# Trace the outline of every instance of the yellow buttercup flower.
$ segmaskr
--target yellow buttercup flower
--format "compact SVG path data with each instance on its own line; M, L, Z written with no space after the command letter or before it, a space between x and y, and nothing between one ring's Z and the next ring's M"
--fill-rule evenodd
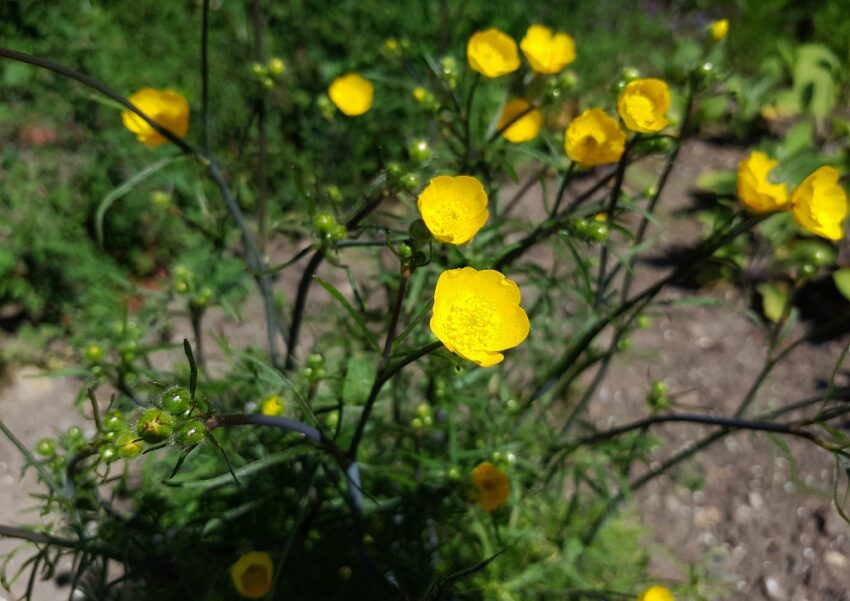
M739 162L738 168L737 189L738 196L742 203L755 212L768 212L780 210L786 208L789 202L787 189L784 183L770 183L769 174L779 162L769 158L766 154L754 150L748 157Z
M501 135L514 144L529 141L537 137L541 128L543 120L541 112L524 99L515 99L505 105L497 126L499 130L511 123Z
M613 163L619 161L625 149L626 135L616 120L603 110L594 108L586 110L569 124L565 134L565 151L571 160L585 166L593 166Z
M528 336L530 325L527 315L520 305L521 294L517 284L496 270L476 270L470 267L444 271L438 278L430 327L432 331L448 350L483 367L489 367L499 363L505 358L501 351L518 346Z
M528 29L520 44L523 53L534 71L543 74L555 74L574 61L576 56L574 40L566 33L553 33L550 28L540 25L531 25Z
M261 405L261 414L269 416L278 416L283 414L284 410L284 406L279 395L271 395L264 399Z
M467 56L470 67L474 70L489 78L499 77L510 73L521 67L516 43L510 36L494 28L480 31L472 35L468 42L467 49Z
M159 90L151 88L143 88L130 96L129 101L155 122L180 138L184 138L188 130L190 110L187 100L180 94L171 90ZM154 147L164 144L168 140L134 112L125 110L122 114L122 120L125 127L137 136L139 141L150 147Z
M843 222L848 212L848 201L846 192L839 184L838 172L833 168L828 166L824 166L819 168L807 177L792 194L791 200L793 216L799 225L819 236L832 240L840 240L843 236Z
M653 585L645 590L638 596L637 601L675 601L673 594L666 588L660 585Z
M507 501L510 491L510 482L508 476L494 465L488 462L483 462L474 468L472 474L472 479L476 489L476 499L480 507L486 511L491 512Z
M729 23L728 19L720 19L711 23L708 29L709 35L713 41L718 42L722 41L727 36L729 28Z
M271 590L274 570L272 560L268 553L252 551L242 555L239 559L230 569L231 580L241 596L248 598L262 598Z
M668 122L666 116L671 104L671 99L668 86L664 81L657 79L638 79L628 83L620 96L618 103L618 112L628 128L633 131L643 133L652 133L660 131L665 128Z
M474 176L438 176L432 179L418 197L417 205L423 220L435 239L441 242L458 245L468 243L487 221L490 215L487 209L488 197L481 183Z
M369 111L373 103L374 88L371 82L359 74L355 73L348 73L335 79L329 87L328 94L331 100L340 111L347 116L359 116Z

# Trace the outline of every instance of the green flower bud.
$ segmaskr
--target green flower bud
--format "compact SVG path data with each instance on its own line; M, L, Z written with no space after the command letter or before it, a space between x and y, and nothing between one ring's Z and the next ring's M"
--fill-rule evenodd
M156 408L152 408L144 411L139 419L136 429L137 434L146 442L151 443L155 443L160 442L168 438L172 435L174 427L175 419L173 415L165 411Z
M335 410L328 413L325 419L325 424L330 428L336 428L339 422L340 417L339 412Z
M399 257L405 260L410 259L413 253L413 251L409 245L403 242L397 245L396 248Z
M313 224L316 230L323 233L330 232L337 224L335 217L333 215L325 213L320 213L315 216L313 220Z
M801 277L810 277L816 274L817 270L816 266L810 263L803 263L799 268L799 272Z
M429 428L433 426L433 418L431 415L427 415L422 418L422 422L424 426L424 427Z
M109 411L104 417L102 421L103 429L109 432L116 432L122 430L126 424L126 420L124 414L118 411Z
M274 88L274 80L270 77L267 76L260 79L260 83L263 88L267 90L270 90Z
M443 75L447 78L451 78L456 77L457 73L457 62L455 58L451 56L445 56L441 58L440 64L440 68Z
M257 62L255 62L250 65L250 71L253 75L259 79L267 75L267 70L265 66Z
M565 71L560 77L558 81L560 88L565 92L566 92L572 89L577 85L578 81L577 75L572 71Z
M424 425L424 424L421 418L416 417L418 418L413 418L410 423L411 427L415 430L418 431L423 429Z
M640 314L636 320L636 324L639 329L647 329L652 326L652 321L650 317L644 314Z
M52 457L55 453L56 447L54 439L50 438L43 438L37 442L35 450L40 455L46 457Z
M630 350L633 346L633 340L629 336L624 336L618 340L617 345L617 349L622 352Z
M427 140L423 139L419 139L411 142L408 146L408 152L412 160L420 163L428 161L431 157L431 148Z
M650 391L647 396L647 402L650 407L657 410L659 409L663 409L669 406L668 387L664 381L657 380L652 383Z
M271 57L267 62L267 68L268 72L272 77L277 78L281 76L285 73L286 67L285 62L281 58L277 57Z
M641 73L639 69L635 67L631 66L622 68L621 73L621 78L627 82L630 82L637 79L641 78Z
M461 472L459 468L455 466L451 466L446 471L446 476L449 480L456 481L461 480Z
M180 444L187 446L193 446L201 443L205 439L206 429L205 423L201 420L197 419L193 419L183 424L179 429L177 437Z
M344 240L348 234L348 230L344 224L336 224L329 233L330 233L333 240L337 241Z
M156 207L160 209L164 209L170 206L172 202L172 195L164 191L156 190L151 193L150 198L150 202Z
M101 461L108 463L113 463L119 459L119 455L117 450L115 446L110 444L104 446L100 449L99 454Z
M91 344L85 348L85 356L87 360L93 363L97 363L103 358L104 354L104 349L100 345L96 344Z
M509 413L514 414L520 410L520 406L519 402L515 399L509 399L506 403L506 408Z
M405 173L401 178L400 183L403 189L409 192L413 192L419 187L420 183L420 179L418 174L414 173Z
M427 403L423 402L416 406L416 414L420 417L425 417L431 415L431 406Z
M130 459L138 456L143 450L142 444L138 437L135 433L125 430L119 434L115 443L118 454L121 458Z
M338 186L332 184L324 186L324 192L330 201L336 204L340 203L343 199L343 195Z
M587 224L587 230L586 234L589 239L598 242L605 241L609 235L609 226L605 223L593 221Z
M180 416L184 415L190 410L191 404L191 395L188 389L178 386L171 386L162 393L160 400L161 406L174 416Z
M315 369L324 366L324 359L322 355L317 353L313 353L308 356L307 361L307 365Z

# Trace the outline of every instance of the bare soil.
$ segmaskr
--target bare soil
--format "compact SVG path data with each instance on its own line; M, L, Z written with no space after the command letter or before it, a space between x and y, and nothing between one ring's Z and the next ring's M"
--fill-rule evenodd
M830 505L835 465L832 457L814 446L794 441L775 440L764 434L733 434L640 491L625 511L637 511L647 526L651 576L672 584L687 581L689 567L694 565L723 586L719 599L782 601L850 601L850 528ZM664 378L681 407L730 416L747 391L764 362L767 346L765 332L743 314L730 308L691 307L674 309L654 318L651 328L635 333L633 349L615 359L605 384L598 391L589 416L601 428L646 415L645 397L652 380ZM84 421L70 406L79 385L71 379L41 379L33 369L20 369L0 390L0 416L30 449L42 437ZM819 394L847 340L847 336L821 344L802 345L772 375L751 408L753 414ZM677 212L689 203L690 186L702 170L735 166L741 151L694 142L686 147L662 200L660 214L666 225L662 248L697 239L699 226ZM5 438L0 437L0 524L34 524L41 519L26 510L34 505L28 496L35 489L32 475L20 480L21 456ZM654 430L664 442L645 470L711 430L687 424L660 426ZM264 334L250 319L240 326L228 326L229 336L238 343L262 342ZM67 599L67 592L48 584L39 586L35 600ZM742 302L733 288L702 291L740 306ZM643 266L638 288L663 273L659 267ZM540 198L529 194L525 214L532 216L539 210ZM209 322L210 335L221 329L221 318ZM9 541L0 540L0 554L15 546ZM312 293L317 300L325 293L314 288ZM669 299L686 293L672 289ZM287 289L294 290L295 280L286 281ZM848 384L843 373L838 384Z

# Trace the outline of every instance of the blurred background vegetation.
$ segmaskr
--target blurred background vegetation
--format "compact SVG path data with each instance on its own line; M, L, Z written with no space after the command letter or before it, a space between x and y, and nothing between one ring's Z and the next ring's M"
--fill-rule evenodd
M694 58L705 26L717 17L731 19L727 59L737 72L761 85L738 85L753 94L794 87L796 45L818 43L810 59L821 64L848 58L850 33L846 2L770 0L638 2L630 11L614 0L558 2L405 2L304 0L268 3L262 55L283 57L288 67L284 82L269 94L270 178L277 183L270 202L273 225L297 237L304 234L300 223L288 223L284 217L308 203L330 205L329 197L358 188L379 169L375 156L386 163L404 160L408 140L424 135L416 107L408 101L410 77L425 81L427 69L419 56L434 49L464 60L464 40L479 27L496 26L518 37L530 22L544 22L575 37L580 57L573 67L583 99L606 94L623 66L636 66L646 73L665 75ZM207 226L197 208L205 186L190 165L170 166L167 178L155 175L120 199L121 210L105 214L105 255L96 251L95 213L106 195L159 157L139 144L129 144L116 108L95 99L89 90L46 71L10 61L0 62L0 213L0 326L42 343L63 333L74 322L96 323L126 288L116 283L162 276L177 264L194 261L185 254L209 241L173 215L178 210L201 229ZM0 4L0 32L5 46L59 61L102 80L126 96L142 86L174 87L199 106L199 2L165 3L156 0L62 1L19 0ZM214 119L213 133L218 152L232 168L241 204L250 211L255 193L253 149L239 149L253 111L249 96L263 94L249 68L255 57L251 2L213 2L211 33L212 112L229 119ZM360 70L379 79L380 110L388 118L370 119L366 128L323 115L319 101L332 77L347 69ZM732 118L718 134L752 142L767 130L758 102L739 98ZM701 109L715 118L729 112L728 89L718 103L705 102ZM406 59L387 55L387 38L404 42ZM846 86L846 79L830 76L828 86ZM380 153L363 152L379 139ZM151 196L157 190L169 192L171 198ZM779 105L794 113L794 100ZM834 108L827 100L820 112Z

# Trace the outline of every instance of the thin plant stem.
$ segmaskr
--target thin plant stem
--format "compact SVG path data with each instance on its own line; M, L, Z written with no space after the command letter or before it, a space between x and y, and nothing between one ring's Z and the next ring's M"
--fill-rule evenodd
M380 363L371 389L356 427L354 435L347 454L352 460L356 460L357 450L378 395L386 380L383 375L389 367L393 343L395 339L397 326L402 309L408 280L411 274L411 269L402 262L399 284L391 312L386 338L384 344Z
M628 165L628 159L634 140L627 144L619 161L617 167L615 174L615 180L606 209L605 214L606 223L610 223L613 217L619 198L624 180L626 169ZM598 309L605 295L606 288L605 283L605 278L608 260L608 240L600 245L600 250L599 261L594 300L594 310Z

